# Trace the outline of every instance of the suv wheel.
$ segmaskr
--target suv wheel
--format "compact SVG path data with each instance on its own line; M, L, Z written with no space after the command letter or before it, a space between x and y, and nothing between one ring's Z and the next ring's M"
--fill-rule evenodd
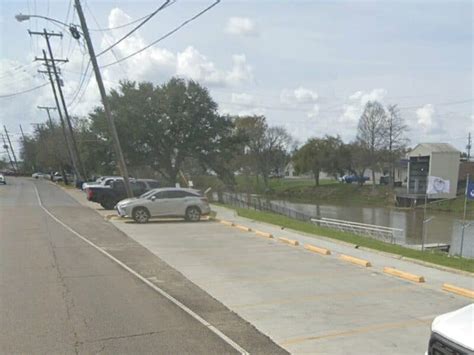
M147 209L143 207L138 207L133 210L132 215L133 219L138 223L147 223L150 217L150 215Z
M188 221L195 222L199 221L201 216L201 212L199 208L197 207L188 207L186 211L185 218Z

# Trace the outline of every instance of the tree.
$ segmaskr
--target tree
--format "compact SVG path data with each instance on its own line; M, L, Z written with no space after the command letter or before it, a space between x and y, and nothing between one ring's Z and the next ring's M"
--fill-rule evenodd
M390 186L393 187L395 175L395 164L406 148L408 141L404 134L408 131L408 127L405 124L397 105L389 105L387 108L388 113L386 122L387 158L390 169Z
M359 121L357 137L361 149L366 149L365 153L360 155L361 158L367 159L367 165L372 169L372 180L373 186L375 189L375 172L378 168L377 164L379 163L380 155L381 150L385 148L387 135L386 133L387 123L387 116L384 108L378 101L369 101L366 105Z
M365 171L370 167L370 152L364 144L363 145L360 141L356 141L349 144L345 145L342 149L347 151L349 158L346 163L349 163L347 170L353 173L358 177L362 177L365 175ZM359 178L359 185L364 185L364 180Z
M330 175L335 176L342 173L346 166L345 161L347 157L342 149L344 145L339 135L335 137L326 135L324 138L311 138L294 155L293 158L295 166L298 171L306 172L310 171L313 175L315 180L315 185L319 187L319 176L321 171L323 171Z
M217 111L217 105L210 96L208 90L194 81L173 78L162 86L154 86L150 83L122 82L119 89L110 91L110 106L115 119L118 133L127 163L132 166L150 166L159 172L170 184L174 184L185 161L191 158L197 159L202 165L211 169L222 175L227 174L225 165L218 157L230 150L229 146L233 132L233 123L229 117L219 115ZM103 110L98 107L90 116L92 127L97 139L102 141L110 147L111 141Z
M239 159L242 167L247 173L252 172L257 176L261 176L264 182L265 188L268 189L268 179L271 172L280 172L289 159L289 150L292 142L292 138L285 128L278 126L269 127L264 116L255 116L248 116L238 117L235 124L240 137L242 137L240 147L241 151L241 155Z

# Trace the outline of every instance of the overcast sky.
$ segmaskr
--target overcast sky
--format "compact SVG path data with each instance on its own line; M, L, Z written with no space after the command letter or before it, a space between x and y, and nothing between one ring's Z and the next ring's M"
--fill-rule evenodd
M284 125L302 144L308 137L339 134L346 142L354 139L358 120L364 104L370 100L378 100L385 104L398 104L410 130L411 145L421 142L447 142L464 151L468 132L474 132L473 97L473 5L471 1L262 1L241 1L223 0L217 6L173 35L147 50L122 62L102 69L107 88L115 87L121 79L162 83L173 76L191 78L208 87L222 112L236 114L264 114L271 125ZM16 1L0 0L0 123L10 130L16 143L19 139L19 123L27 133L33 129L32 123L45 122L47 113L37 110L36 105L54 106L51 88L47 85L30 93L8 97L3 96L20 92L48 82L36 72L40 63L32 61L45 47L44 37L28 35L27 29L61 31L57 26L43 20L36 20L20 23L13 18L18 13L44 15L69 23L79 23L69 0L53 1L40 0ZM74 41L66 32L63 38L51 38L56 57L70 59L62 67L65 95L72 114L85 115L99 102L97 86L94 78L89 79L91 72L83 42ZM213 0L205 1L177 0L174 4L159 13L136 33L99 58L99 65L104 66L144 47L211 4ZM83 1L86 18L91 29L117 27L148 14L162 3L157 1ZM101 52L133 26L107 31L91 31L96 51Z

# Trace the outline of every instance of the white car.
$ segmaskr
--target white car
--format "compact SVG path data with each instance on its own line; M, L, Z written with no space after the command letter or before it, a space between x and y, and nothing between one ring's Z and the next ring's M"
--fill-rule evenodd
M32 174L32 178L39 179L39 178L43 178L45 174L41 172L36 172Z
M455 311L443 314L435 318L432 323L431 332L427 354L428 355L459 354L474 355L474 304L471 304Z
M0 174L0 183L6 185L6 180L3 174Z
M126 199L119 202L116 206L118 214L123 217L130 217L139 223L146 223L151 217L182 217L189 221L198 222L202 215L208 215L211 211L207 198L202 195L198 190L182 188L157 188L149 191L137 198Z

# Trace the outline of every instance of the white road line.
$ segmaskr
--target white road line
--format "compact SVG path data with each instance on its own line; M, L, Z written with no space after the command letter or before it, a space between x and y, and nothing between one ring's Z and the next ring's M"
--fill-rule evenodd
M67 225L60 220L47 209L43 205L36 185L34 184L36 194L39 205L50 217L69 231L89 245L119 265L154 290L166 298L188 314L209 329L224 341L231 346L241 354L250 354L248 352L218 329L194 312L175 298L145 278L109 253L90 241Z

